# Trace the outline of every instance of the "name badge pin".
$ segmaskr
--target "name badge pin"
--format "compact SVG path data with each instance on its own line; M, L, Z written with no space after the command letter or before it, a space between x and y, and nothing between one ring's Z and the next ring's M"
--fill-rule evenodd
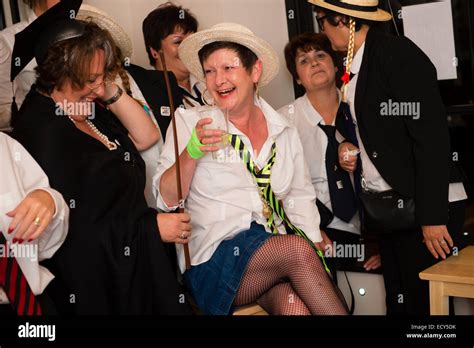
M161 116L169 116L167 117L171 116L171 112L170 107L166 106L162 106L160 109L160 112Z

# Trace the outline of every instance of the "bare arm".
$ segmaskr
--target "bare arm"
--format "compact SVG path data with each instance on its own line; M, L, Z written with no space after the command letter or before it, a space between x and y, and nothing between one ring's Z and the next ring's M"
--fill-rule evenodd
M129 132L129 136L139 151L143 151L149 148L157 142L160 137L160 133L156 126L141 105L131 97L124 92L123 95L115 102L109 106L109 110L114 113ZM119 87L115 83L108 85L107 84L103 99L104 101L115 95Z

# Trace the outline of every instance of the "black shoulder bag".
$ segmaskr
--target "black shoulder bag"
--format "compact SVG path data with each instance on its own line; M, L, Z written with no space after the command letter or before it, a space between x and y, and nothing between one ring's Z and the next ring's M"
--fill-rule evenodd
M393 189L380 192L370 190L367 186L365 179L362 174L361 181L362 189L359 196L364 210L364 224L367 231L372 233L379 234L389 233L398 231L415 229L418 225L415 219L415 203L413 198L403 196Z

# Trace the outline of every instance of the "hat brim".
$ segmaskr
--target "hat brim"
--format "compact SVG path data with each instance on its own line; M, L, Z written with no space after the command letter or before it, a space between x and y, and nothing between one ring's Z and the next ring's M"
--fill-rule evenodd
M87 4L83 4L80 8L78 13L75 19L86 21L90 20L96 24L101 28L108 31L111 35L114 40L115 44L119 47L124 58L131 58L133 51L133 45L131 40L129 36L124 29L107 14L103 11L97 8Z
M328 3L323 0L307 0L312 4L317 6L323 8L339 13L347 15L352 17L357 18L374 21L387 21L393 18L392 17L391 14L381 9L376 9L378 10L373 12L365 11L360 11L348 9L334 5Z
M251 49L262 62L263 68L262 75L259 82L259 86L265 86L278 74L279 68L279 61L278 56L274 49L264 40L254 35L228 30L208 29L193 34L186 38L179 46L179 57L190 73L200 80L205 81L202 67L199 58L198 52L205 46L214 42L230 42L237 43Z

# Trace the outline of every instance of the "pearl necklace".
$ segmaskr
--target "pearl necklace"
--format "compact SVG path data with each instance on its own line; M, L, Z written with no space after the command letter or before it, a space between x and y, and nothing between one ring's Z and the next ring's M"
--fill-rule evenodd
M107 136L99 131L97 128L90 120L86 119L85 122L98 137L104 142L106 146L110 151L118 149L117 148L117 144L113 142L111 142ZM76 122L71 116L67 116L75 125L76 123Z

